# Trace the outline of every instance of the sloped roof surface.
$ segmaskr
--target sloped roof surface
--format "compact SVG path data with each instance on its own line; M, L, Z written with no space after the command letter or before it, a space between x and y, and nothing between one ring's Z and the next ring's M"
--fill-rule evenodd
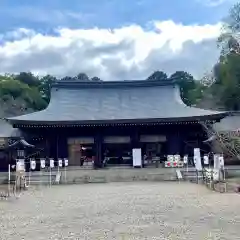
M215 130L220 132L224 132L240 130L240 113L237 113L230 116L228 116L224 118L219 122L218 122L213 125L214 129Z
M106 121L120 121L146 119L180 119L195 118L213 116L221 116L222 112L207 110L187 106L181 101L179 90L173 82L143 81L125 81L121 82L97 82L89 83L57 82L52 89L51 96L51 100L49 105L45 110L8 119L13 122L23 123L26 122L37 123L83 122Z
M0 118L0 136L1 138L14 137L19 137L21 134L20 130L18 129L13 128L9 123L4 120L1 120Z

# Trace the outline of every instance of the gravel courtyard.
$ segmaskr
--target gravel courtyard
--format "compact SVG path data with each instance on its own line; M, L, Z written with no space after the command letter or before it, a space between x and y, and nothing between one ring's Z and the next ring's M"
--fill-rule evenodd
M134 183L124 183L94 184L48 187L26 192L20 199L9 202L0 201L0 239L13 240L19 240L76 239L154 239L188 239L192 240L217 239L230 239L235 240L240 239L240 195L234 194L219 194L208 191L205 187L189 183L147 182L138 182Z

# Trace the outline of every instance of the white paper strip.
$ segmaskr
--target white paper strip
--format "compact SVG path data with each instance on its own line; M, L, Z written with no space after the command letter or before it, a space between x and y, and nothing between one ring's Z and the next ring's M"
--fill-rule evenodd
M44 169L46 165L45 163L45 159L40 159L40 165L42 169Z
M50 159L50 168L54 168L54 160L52 159Z
M31 161L30 159L30 164L31 170L35 170L36 168L36 161L32 159Z
M66 157L64 160L64 166L67 167L68 165L68 159Z
M62 159L58 159L58 166L61 167L62 167L63 163L62 165Z

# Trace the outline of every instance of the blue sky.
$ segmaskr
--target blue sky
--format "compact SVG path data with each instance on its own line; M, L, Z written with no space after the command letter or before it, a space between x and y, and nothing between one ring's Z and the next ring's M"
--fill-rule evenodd
M226 13L233 0L226 0L220 5L210 7L208 3L212 0L130 0L54 0L1 0L0 5L0 32L11 30L18 27L33 28L44 31L61 26L73 28L89 28L97 26L103 28L112 28L134 23L144 26L149 22L153 20L172 20L176 22L180 22L186 25L191 24L199 24L214 23L221 20ZM214 0L211 2L218 2L222 0Z
M221 32L221 26L220 21L227 15L229 8L238 0L85 0L0 0L0 73L16 73L22 71L31 71L38 75L51 74L58 76L75 75L82 71L92 77L97 76L105 80L144 79L154 71L159 70L165 71L169 75L179 70L187 71L200 80L206 73L210 73L219 56L216 40Z

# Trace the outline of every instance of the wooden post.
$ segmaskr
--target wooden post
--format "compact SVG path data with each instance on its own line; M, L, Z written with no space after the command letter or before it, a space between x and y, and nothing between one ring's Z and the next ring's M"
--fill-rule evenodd
M102 164L102 135L98 133L95 138L94 141L95 142L96 156L94 160L94 167L95 169L103 167L102 166L101 162Z

